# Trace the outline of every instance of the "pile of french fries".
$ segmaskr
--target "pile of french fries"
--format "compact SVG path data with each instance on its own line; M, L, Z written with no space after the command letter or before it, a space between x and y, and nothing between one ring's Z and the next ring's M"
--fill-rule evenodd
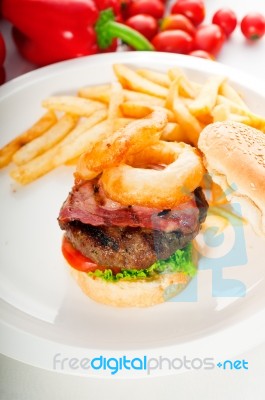
M125 65L115 64L113 68L118 81L107 84L80 88L76 96L55 96L43 100L42 105L46 110L45 114L26 131L18 136L0 150L0 169L12 162L16 165L10 172L11 177L22 185L32 182L62 164L71 165L76 163L80 155L91 148L98 141L137 118L143 118L156 108L164 108L168 116L168 123L162 134L161 140L174 141L182 141L196 146L201 131L207 124L218 121L233 120L244 123L265 132L265 118L255 114L249 110L239 94L229 83L225 77L219 76L211 76L203 84L190 80L183 70L176 67L169 70L165 73L157 72L147 69L133 69Z

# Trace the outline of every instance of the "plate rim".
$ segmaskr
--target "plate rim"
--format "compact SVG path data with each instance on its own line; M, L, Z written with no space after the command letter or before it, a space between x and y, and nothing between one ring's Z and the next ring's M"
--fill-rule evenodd
M220 63L188 56L165 53L135 52L118 52L114 53L104 54L82 57L76 59L64 61L34 70L12 80L4 84L0 89L1 101L5 101L5 98L21 89L28 84L33 84L41 79L46 79L52 74L60 72L61 68L68 69L83 67L87 61L90 65L107 62L107 64L112 64L116 62L120 62L128 64L146 63L150 61L155 60L162 64L170 63L171 64L173 60L183 68L189 68L208 73L228 75L228 78L240 84L244 82L243 86L254 91L265 99L265 83L258 79L248 74L237 69ZM158 350L164 355L172 353L173 348L178 352L182 349L191 353L196 349L196 354L198 354L198 345L204 352L206 348L209 355L209 343L207 346L204 338L209 338L211 343L221 340L227 339L227 353L234 355L261 343L264 342L265 332L265 314L265 308L250 317L212 334L211 333L198 339L194 339L186 343L148 349L149 354L155 354ZM0 324L6 336L2 335L2 339L0 343L0 351L5 355L34 366L49 370L51 370L45 360L47 357L42 358L41 365L33 356L30 361L25 355L25 349L18 350L18 347L14 345L22 333L27 336L28 341L36 341L36 345L45 348L45 356L49 353L54 343L39 336L33 335L7 323L1 319ZM254 342L247 346L241 334L242 329L251 333L250 337L255 338ZM76 347L63 345L64 350L72 352ZM108 354L121 354L121 350L113 350ZM220 356L217 349L211 348L211 351ZM79 348L83 352L87 352L89 349ZM6 340L9 340L10 345L6 346ZM237 345L237 351L235 351L235 342ZM259 325L259 329L255 328Z
M0 88L0 92L3 96L10 95L12 91L20 90L21 86L38 79L39 77L43 77L43 73L55 72L59 72L62 66L66 69L70 69L73 67L77 67L87 61L91 64L96 64L105 60L112 63L120 61L121 62L130 64L134 64L141 61L146 62L146 57L149 57L148 61L154 58L155 61L160 63L168 62L172 62L172 60L180 61L182 68L193 68L192 63L196 63L200 70L204 71L206 67L208 73L219 74L218 70L220 70L222 74L228 74L233 77L232 79L243 81L245 86L251 89L252 85L257 88L256 91L264 96L263 87L265 90L265 82L245 72L238 69L219 62L192 56L172 53L160 52L148 52L144 51L136 52L125 51L121 52L100 54L91 55L59 62L30 71L3 84Z

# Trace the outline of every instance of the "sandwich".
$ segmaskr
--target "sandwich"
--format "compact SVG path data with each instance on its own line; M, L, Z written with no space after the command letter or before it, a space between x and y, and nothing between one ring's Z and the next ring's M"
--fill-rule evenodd
M197 271L196 253L193 248L192 243L206 217L208 205L200 184L205 170L197 150L187 144L168 144L159 142L147 145L139 150L130 145L126 147L126 152L121 160L119 151L119 166L112 160L116 157L105 156L104 170L96 169L89 174L76 174L75 184L61 208L58 219L60 227L64 232L62 251L74 277L84 293L97 302L118 307L146 307L165 302L173 297L185 288ZM174 187L175 200L167 199L166 184L173 186L170 178L164 179L163 184L157 187L155 182L148 182L154 190L143 205L136 195L134 203L126 203L125 192L117 184L117 179L109 191L106 177L113 181L119 172L127 171L138 174L139 180L144 179L145 173L160 176L177 176L178 181L183 179L183 184L179 183L179 187ZM106 138L104 145L96 144L89 149L82 161L87 160L86 168L94 169L91 160L94 154L99 154L99 146L109 152L119 144L124 142L125 137L140 128L139 122L133 122L111 137ZM147 125L157 117L162 121L165 116L153 115L142 123ZM164 150L161 154L161 162L153 165L161 146ZM130 181L129 196L136 188L138 182ZM175 161L180 173L173 170ZM173 153L182 154L174 160ZM168 165L162 165L167 160ZM131 166L125 165L130 161Z
M198 143L198 146L204 156L204 164L209 173L214 181L221 186L229 201L238 201L244 207L244 215L252 225L257 234L265 236L265 136L263 132L244 124L232 121L224 121L208 125L201 133Z

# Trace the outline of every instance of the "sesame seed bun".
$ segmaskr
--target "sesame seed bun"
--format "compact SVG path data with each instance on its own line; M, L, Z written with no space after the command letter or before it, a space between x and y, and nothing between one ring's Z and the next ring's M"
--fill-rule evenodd
M243 124L232 121L226 121L224 122L218 122L207 126L201 133L198 144L199 149L204 153L204 162L208 171L212 176L213 180L221 186L225 192L229 186L235 188L229 198L238 198L246 207L246 216L252 224L255 230L261 235L265 235L265 134L258 130Z

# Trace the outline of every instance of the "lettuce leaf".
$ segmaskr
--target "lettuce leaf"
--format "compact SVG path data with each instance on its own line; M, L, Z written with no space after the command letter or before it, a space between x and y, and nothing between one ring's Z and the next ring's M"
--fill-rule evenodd
M154 263L153 265L146 269L139 269L141 270L133 269L125 269L118 273L114 275L111 269L107 269L103 271L99 270L92 272L88 272L88 275L100 278L104 280L113 282L121 280L121 279L126 280L151 279L155 277L157 274L175 272L183 272L192 277L197 273L197 269L192 259L192 245L190 242L185 248L178 250L166 260L160 260Z

